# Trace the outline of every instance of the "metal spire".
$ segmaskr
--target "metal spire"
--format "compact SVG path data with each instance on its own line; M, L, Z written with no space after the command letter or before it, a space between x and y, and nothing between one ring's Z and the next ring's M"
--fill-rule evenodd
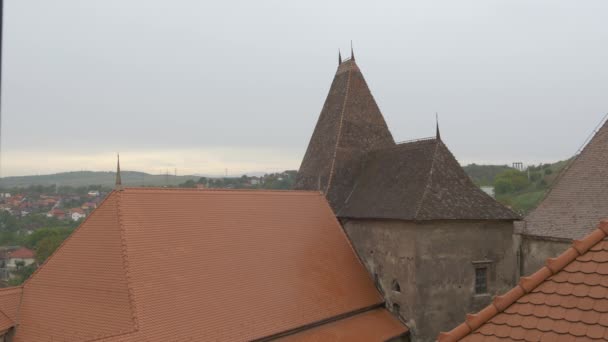
M355 60L354 51L353 53L353 48L352 39L351 42L351 60L355 61L353 60Z
M339 52L339 66L342 62L342 59L340 49Z
M439 126L438 119L438 115L436 112L436 138L437 140L441 140Z
M115 190L119 191L123 190L122 181L121 182L120 163L120 158L118 153L117 156L117 170L116 175Z

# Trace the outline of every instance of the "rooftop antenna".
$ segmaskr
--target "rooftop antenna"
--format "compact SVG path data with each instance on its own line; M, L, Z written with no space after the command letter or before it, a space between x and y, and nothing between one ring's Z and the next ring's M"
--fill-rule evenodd
M436 138L437 140L441 140L439 127L438 118L438 114L436 111Z
M119 191L123 190L123 188L121 179L120 164L120 160L118 152L117 155L117 168L116 175L115 188L113 188L117 191Z
M339 52L339 66L342 62L342 59L340 49Z
M353 50L353 44L351 39L351 60L353 60L354 62L355 58Z

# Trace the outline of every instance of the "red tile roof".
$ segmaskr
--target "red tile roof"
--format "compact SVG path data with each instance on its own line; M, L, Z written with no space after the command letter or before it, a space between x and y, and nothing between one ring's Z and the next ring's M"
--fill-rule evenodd
M31 259L35 258L35 252L27 248L23 247L18 249L17 249L9 253L9 257L12 258L27 259Z
M80 208L72 208L71 210L70 208L70 213L72 213L85 214L84 210Z
M22 289L21 287L13 287L11 288L6 288L0 289L0 333L5 331L12 327L16 322L19 304L21 299Z
M493 303L476 314L467 316L466 322L461 324L449 332L440 334L438 341L517 341L521 340L532 341L581 341L608 340L608 243L605 239L608 235L608 220L603 220L597 229L580 241L575 241L572 246L557 258L548 259L545 267L528 277L523 277L515 288L503 295L495 298Z
M314 329L332 331L341 325L352 327L351 321L356 319L378 327L368 332L371 341L381 341L384 336L405 333L408 329L381 309L339 321L335 319L366 308L371 310L384 302L350 244L323 195L317 192L271 191L238 191L171 189L126 189L111 193L106 199L23 286L24 294L14 341L145 341L240 341L261 339L327 321L332 323Z

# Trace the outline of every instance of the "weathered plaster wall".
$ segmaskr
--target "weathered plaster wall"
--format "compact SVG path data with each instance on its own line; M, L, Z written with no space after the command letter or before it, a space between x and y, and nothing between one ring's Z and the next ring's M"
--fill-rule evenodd
M565 251L572 243L568 241L543 239L525 235L521 235L521 248L522 270L522 275L529 275L537 271L545 265L546 259L556 257Z
M501 294L511 289L516 283L519 271L517 260L517 246L513 240L513 226L511 222L495 221L437 221L419 222L388 220L344 220L343 225L356 250L369 271L376 279L385 296L390 309L397 309L394 304L398 305L399 313L412 331L412 341L434 341L440 331L448 331L463 321L466 313L475 312L489 303L493 295ZM475 261L491 261L488 270L488 295L474 295ZM394 280L400 284L400 292L393 289Z

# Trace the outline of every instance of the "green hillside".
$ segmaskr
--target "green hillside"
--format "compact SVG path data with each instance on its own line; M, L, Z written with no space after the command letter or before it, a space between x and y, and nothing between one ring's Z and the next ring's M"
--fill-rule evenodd
M474 163L462 167L472 180L479 186L492 186L494 182L495 177L499 174L507 170L511 169L511 167L504 165L479 165Z
M479 186L493 186L496 200L502 203L523 215L524 215L537 206L544 197L546 192L569 160L565 160L550 164L542 164L529 166L526 171L520 171L507 166L489 165L479 165L473 164L465 166L464 169L472 180Z
M75 172L68 172L46 175L7 177L0 179L0 187L5 188L26 187L34 185L39 185L46 186L53 185L79 187L93 185L100 185L106 187L111 187L115 184L116 172L77 171ZM198 180L199 176L154 175L141 172L131 171L121 171L122 183L127 186L176 186L189 180Z

